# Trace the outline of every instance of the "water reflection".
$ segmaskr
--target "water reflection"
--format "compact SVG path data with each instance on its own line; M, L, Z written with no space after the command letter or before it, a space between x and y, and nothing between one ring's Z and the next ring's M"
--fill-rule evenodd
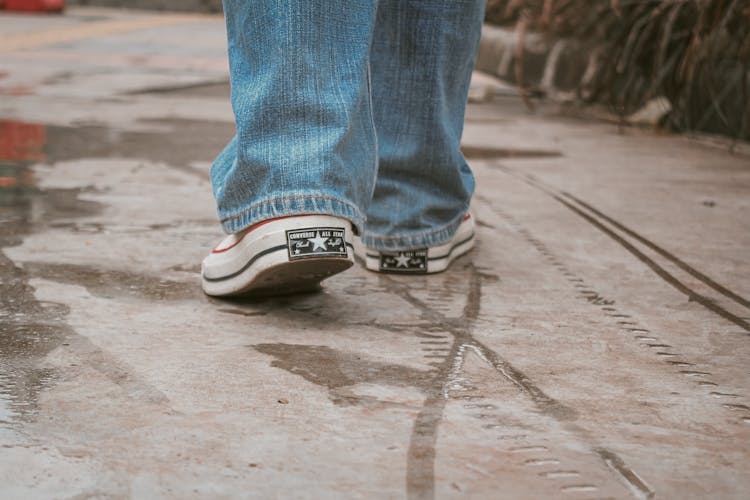
M43 148L46 142L46 130L45 126L38 124L14 121L0 120L0 160L15 161L44 161L46 158Z
M62 342L65 326L59 322L59 310L46 308L35 299L33 288L29 285L26 273L7 258L2 248L18 245L22 242L22 236L28 233L35 200L44 195L34 187L33 164L46 160L45 146L47 141L46 127L38 124L0 120L0 425L7 426L18 419L29 419L35 416L39 392L55 378L51 369L39 367L41 361L48 353Z

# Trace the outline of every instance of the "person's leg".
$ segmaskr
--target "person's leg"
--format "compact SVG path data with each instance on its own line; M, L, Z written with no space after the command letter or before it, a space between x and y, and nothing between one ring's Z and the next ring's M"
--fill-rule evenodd
M202 263L203 291L219 296L249 293L283 293L314 288L321 280L352 265L352 226L362 229L376 174L376 142L369 89L369 52L375 18L375 0L351 2L340 0L225 0L232 99L238 133L212 165L211 178L221 223L228 235Z
M460 142L469 83L479 41L485 0L424 1L420 0L380 0L371 54L372 96L379 151L379 167L374 196L367 214L367 221L362 239L365 246L377 250L409 250L434 247L450 242L467 213L474 186L473 176L460 151Z
M211 178L221 223L226 232L235 233L267 219L298 214L325 214L341 216L361 227L372 192L376 171L375 134L370 106L369 71L369 52L375 16L375 0L351 2L339 0L225 0L233 110L236 118L237 135L212 165Z

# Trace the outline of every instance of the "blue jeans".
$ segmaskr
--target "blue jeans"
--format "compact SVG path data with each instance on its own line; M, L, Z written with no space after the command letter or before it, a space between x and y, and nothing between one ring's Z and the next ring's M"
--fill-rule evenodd
M469 83L479 39L485 0L224 0L233 107L238 132L212 165L211 180L223 229L233 234L266 219L295 214L330 214L351 220L366 246L380 250L406 250L444 244L450 239L467 211L474 188L474 178L459 148Z

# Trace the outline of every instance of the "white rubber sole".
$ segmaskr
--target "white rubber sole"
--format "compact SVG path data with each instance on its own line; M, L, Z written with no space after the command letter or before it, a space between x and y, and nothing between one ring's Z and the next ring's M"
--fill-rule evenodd
M430 274L445 271L455 259L467 253L473 248L475 236L473 217L469 216L462 222L453 238L446 244L430 248L407 251L385 252L364 247L359 238L355 238L354 245L355 256L362 261L366 269L377 272L404 274Z
M266 222L244 234L230 235L205 258L202 264L202 286L205 293L214 296L259 295L276 295L317 290L324 279L347 269L353 265L353 233L350 221L336 217L323 215L305 215L283 218Z

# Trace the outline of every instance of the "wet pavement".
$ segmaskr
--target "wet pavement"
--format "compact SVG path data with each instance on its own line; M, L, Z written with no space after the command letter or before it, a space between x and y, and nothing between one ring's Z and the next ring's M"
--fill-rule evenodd
M209 299L199 290L199 261L221 236L210 193L208 165L233 133L227 86L223 25L220 18L75 8L63 17L0 14L0 477L1 498L574 498L747 498L750 477L750 157L698 141L576 118L547 103L531 114L511 96L469 106L463 148L477 176L478 248L444 274L427 277L377 275L357 267L328 281L322 293L256 301Z

